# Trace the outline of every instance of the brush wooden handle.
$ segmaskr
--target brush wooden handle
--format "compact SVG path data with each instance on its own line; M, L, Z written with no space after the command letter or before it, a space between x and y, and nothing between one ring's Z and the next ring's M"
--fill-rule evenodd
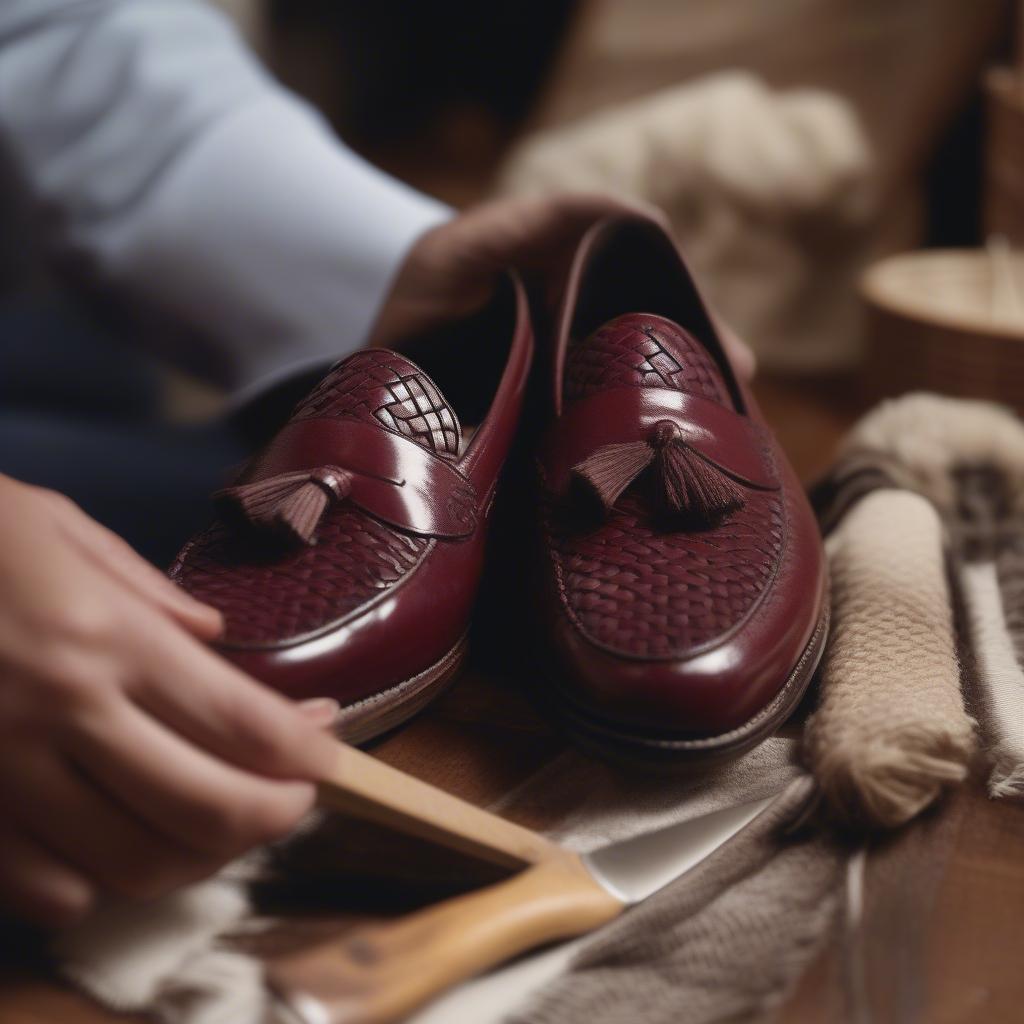
M302 1020L326 1024L389 1024L403 1018L447 988L538 945L583 934L618 916L625 906L595 882L575 854L566 853L516 875L509 880L439 904L389 924L358 929L328 943L271 962L267 969L268 984Z
M562 854L561 848L537 833L508 821L402 772L351 746L338 742L335 763L319 782L318 804L422 838L505 867L520 868Z

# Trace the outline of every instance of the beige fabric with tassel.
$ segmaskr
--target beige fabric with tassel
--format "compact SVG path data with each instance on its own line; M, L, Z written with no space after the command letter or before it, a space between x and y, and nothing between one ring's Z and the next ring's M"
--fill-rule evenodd
M880 488L898 488L926 499L942 523L943 549L933 551L931 576L944 575L947 563L956 593L952 602L964 611L957 621L958 641L965 656L960 675L981 735L981 747L989 765L988 789L993 798L1024 797L1024 529L1024 424L1009 410L990 403L920 393L885 402L859 421L846 440L835 468L815 491L826 528L839 522L837 533L853 529L851 504ZM949 615L930 605L922 635L945 635ZM899 546L888 555L865 533L862 559L906 558ZM841 674L848 669L831 668L832 655L826 654L826 676ZM925 616L925 604L914 605L915 615ZM851 686L855 661L847 658ZM853 542L835 542L840 550Z
M854 426L843 443L835 473L844 474L846 461L865 458L884 461L885 470L897 486L917 491L926 497L952 526L961 513L959 471L966 467L987 467L999 475L1010 514L1024 516L1024 425L1010 410L990 402L952 398L921 392L882 402Z
M807 726L806 754L824 795L839 814L852 822L894 826L904 823L933 801L944 787L964 779L974 746L974 724L963 707L949 591L944 566L942 527L936 512L926 500L909 492L890 489L875 492L852 507L827 542L832 579L833 629L823 668L819 709Z

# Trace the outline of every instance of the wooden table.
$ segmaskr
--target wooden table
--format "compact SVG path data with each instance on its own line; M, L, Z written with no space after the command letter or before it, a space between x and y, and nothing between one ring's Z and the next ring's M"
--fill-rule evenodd
M838 942L828 948L803 979L779 1018L786 1024L851 1021L957 1024L1024 1020L1024 973L1020 969L1020 937L1024 908L1024 807L987 801L976 781L910 828L870 849L866 869L868 895L860 943L851 951ZM514 686L471 670L445 697L409 726L378 743L373 752L384 760L482 805L499 799L565 749L565 741ZM862 407L855 382L839 378L827 380L762 379L757 387L763 406L800 474L809 479L826 469L836 443ZM4 1024L100 1024L126 1019L102 1012L41 974L9 967L0 981L0 1021ZM516 808L516 817L526 825L542 827L550 810L541 805Z

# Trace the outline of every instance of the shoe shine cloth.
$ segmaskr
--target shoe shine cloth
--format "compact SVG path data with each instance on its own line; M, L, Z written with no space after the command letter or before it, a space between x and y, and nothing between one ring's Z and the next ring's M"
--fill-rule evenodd
M932 801L944 786L964 778L978 735L989 762L988 788L992 798L1024 795L1024 428L1008 410L987 403L916 394L882 404L853 429L832 472L817 491L826 527L835 524L828 541L834 586L835 628L823 665L821 708L808 727L808 756L826 796L843 817L880 825L901 824Z
M514 817L530 808L549 807L548 836L579 852L774 793L781 795L762 817L702 866L692 885L669 887L677 894L665 902L660 895L629 915L675 916L663 950L675 956L692 932L710 930L715 939L702 952L715 958L716 987L703 1001L708 1021L722 1004L749 1010L776 1003L817 953L841 901L842 853L827 836L812 835L792 849L779 833L805 806L814 786L798 762L798 740L777 735L737 760L698 775L673 775L655 784L650 776L625 774L570 749L544 764L491 810ZM296 914L308 913L311 877L323 888L346 882L337 854L351 842L352 821L330 814L318 816L269 857L252 855L213 878L143 906L111 904L59 938L57 952L64 976L109 1008L142 1012L162 1024L293 1024L266 995L261 964L249 951L254 931L271 922L258 914L257 889L272 887L276 914L286 917L292 892ZM536 991L564 976L575 1000L576 974L566 973L572 960L602 940L603 933L526 957L448 993L414 1017L410 1024L496 1024L528 1010ZM730 982L739 961L756 982L738 990ZM615 1005L620 1011L638 992L632 984ZM628 945L636 942L638 928L617 931ZM650 952L649 967L656 972L662 954ZM683 974L698 968L699 961L687 956Z

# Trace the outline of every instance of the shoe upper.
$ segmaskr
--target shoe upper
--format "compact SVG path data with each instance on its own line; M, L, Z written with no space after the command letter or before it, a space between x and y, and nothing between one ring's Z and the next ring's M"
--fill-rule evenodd
M315 545L276 543L221 519L196 538L181 555L170 573L195 597L220 609L226 621L221 646L240 649L269 648L295 643L340 620L397 585L413 571L430 543L430 536L417 535L383 521L350 502L329 505L318 525ZM451 461L459 455L461 429L454 412L426 374L404 357L386 350L373 349L356 353L333 370L295 410L290 423L319 418L376 423Z
M294 697L331 696L346 704L401 683L445 657L466 633L481 572L490 503L516 427L532 348L523 295L517 288L517 323L503 343L507 356L492 401L467 442L458 413L432 378L404 354L384 349L360 350L336 365L294 411L280 432L220 497L218 520L184 546L169 575L195 597L221 610L226 624L218 649L256 677ZM281 501L302 502L301 485L315 503L306 541L281 526ZM270 494L255 495L263 505L245 504L254 487Z
M564 610L590 642L622 657L654 659L686 657L729 634L751 610L777 570L783 541L785 514L779 488L745 488L741 506L714 523L676 528L658 515L655 481L647 478L628 488L608 511L598 529L580 529L580 514L559 514L558 502L550 501L547 521L553 561L561 583ZM626 314L609 322L568 352L565 377L565 409L592 395L621 388L662 388L698 395L726 406L730 396L706 349L677 325L656 316Z
M540 574L546 599L543 620L561 689L590 713L621 724L674 735L717 735L744 724L774 698L792 673L821 617L825 590L824 564L817 527L798 482L741 381L735 378L708 317L691 302L666 302L652 311L639 304L684 288L679 257L655 247L643 272L670 277L657 291L638 286L634 307L630 290L603 284L615 262L597 268L588 299L588 260L582 256L554 355L554 413L537 457L540 482ZM590 301L596 309L581 316L578 307Z

